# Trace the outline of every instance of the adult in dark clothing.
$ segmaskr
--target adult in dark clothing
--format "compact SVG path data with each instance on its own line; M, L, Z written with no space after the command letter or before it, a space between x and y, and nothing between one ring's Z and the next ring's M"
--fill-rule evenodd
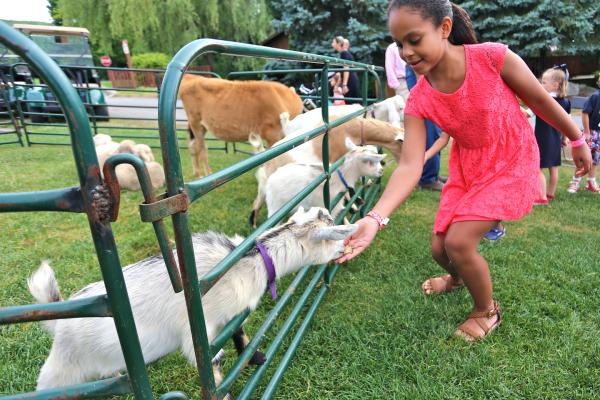
M342 73L342 90L345 97L357 98L362 97L360 89L359 79L357 73L348 71ZM332 48L339 53L339 58L347 60L354 61L354 58L348 50L344 50L344 38L341 36L336 36L332 41ZM346 104L356 103L360 103L360 100L346 100Z
M443 182L441 182L439 177L440 165L440 154L438 153L431 157L424 165L422 174L418 184L422 188L437 191L441 191L443 187ZM430 120L426 119L425 121L426 127L426 150L430 148L433 144L441 135L441 129ZM406 83L409 90L415 85L416 85L417 79L416 75L410 65L406 64Z

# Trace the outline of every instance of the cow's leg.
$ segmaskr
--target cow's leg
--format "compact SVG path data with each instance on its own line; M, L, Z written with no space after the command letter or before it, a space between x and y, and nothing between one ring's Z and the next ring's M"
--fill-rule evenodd
M263 205L265 201L266 195L266 184L267 178L266 173L266 169L264 165L263 165L258 168L256 172L257 186L257 195L253 203L252 211L249 217L249 223L251 227L256 228L257 226L257 221L259 212Z
M189 124L190 140L188 144L192 161L194 171L194 175L198 177L201 176L200 169L200 163L204 168L204 172L206 176L212 172L208 164L208 154L204 138L206 134L206 130L204 126L198 123L198 126L193 130Z

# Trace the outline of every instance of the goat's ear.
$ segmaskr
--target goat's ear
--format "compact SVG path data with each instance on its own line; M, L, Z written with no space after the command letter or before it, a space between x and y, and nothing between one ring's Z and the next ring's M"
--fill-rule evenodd
M328 227L324 227L316 228L311 238L313 241L332 240L342 240L348 237L354 233L358 229L358 225L354 224L349 225L340 225Z
M357 147L348 136L347 138L346 136L345 140L345 144L348 150L351 151L355 149Z
M290 217L288 221L290 222L294 222L296 224L301 225L305 223L306 217L304 216L306 212L305 211L303 207L304 206L299 206L298 210Z
M325 218L325 213L321 210L318 211L317 219L321 220Z

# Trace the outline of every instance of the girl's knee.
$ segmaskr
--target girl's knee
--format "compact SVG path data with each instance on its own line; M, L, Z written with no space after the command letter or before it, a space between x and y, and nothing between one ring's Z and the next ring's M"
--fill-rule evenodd
M432 256L437 262L441 259L445 258L445 254L444 241L442 240L437 240L433 239L431 245L431 250Z
M450 258L454 258L462 256L476 250L477 244L467 238L457 235L448 235L444 243L444 248L446 252Z

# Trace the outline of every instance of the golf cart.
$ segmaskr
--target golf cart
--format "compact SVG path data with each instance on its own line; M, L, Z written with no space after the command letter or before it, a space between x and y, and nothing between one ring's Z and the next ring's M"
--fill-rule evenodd
M13 27L28 36L59 65L77 88L82 101L87 105L88 112L98 120L109 120L108 109L101 87L101 81L94 64L89 43L89 32L86 28L64 27L45 25L14 24ZM0 70L12 82L8 97L17 100L25 100L23 109L30 113L31 121L37 123L42 123L48 121L48 116L43 114L54 114L63 115L53 93L45 86L35 84L36 76L30 72L26 64L17 56L9 51L4 47L0 47Z

